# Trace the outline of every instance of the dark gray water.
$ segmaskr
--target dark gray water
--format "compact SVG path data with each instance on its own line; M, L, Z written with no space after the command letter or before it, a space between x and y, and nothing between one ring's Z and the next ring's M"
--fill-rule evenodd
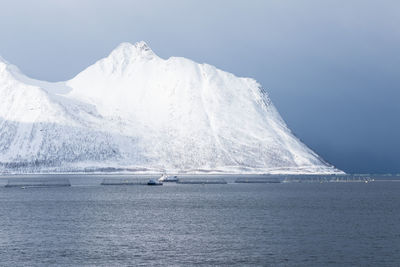
M400 182L372 182L368 183L311 183L188 185L166 184L159 187L137 186L80 186L49 188L0 188L0 257L2 266L45 266L49 265L66 266L170 265L187 266L193 265L260 266L399 266L400 259Z

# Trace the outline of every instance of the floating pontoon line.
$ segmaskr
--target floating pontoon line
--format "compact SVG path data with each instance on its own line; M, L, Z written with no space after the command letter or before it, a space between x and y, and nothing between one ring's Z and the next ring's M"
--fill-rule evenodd
M65 178L56 178L52 177L54 178L16 178L8 179L7 183L4 187L58 187L71 186L69 179Z
M186 178L178 178L180 179L176 182L179 184L227 184L226 180L219 178L210 179L194 178L190 179Z
M282 181L278 178L267 178L263 177L265 178L239 178L235 180L235 183L279 183Z
M106 178L102 181L101 185L147 185L149 181L149 179L147 178L134 178L120 179Z
M302 176L298 175L296 176L292 176L286 177L283 181L284 183L297 182L317 182L321 183L328 182L369 182L374 180L375 179L371 179L368 175L363 176L357 175L328 175L322 176L314 175Z

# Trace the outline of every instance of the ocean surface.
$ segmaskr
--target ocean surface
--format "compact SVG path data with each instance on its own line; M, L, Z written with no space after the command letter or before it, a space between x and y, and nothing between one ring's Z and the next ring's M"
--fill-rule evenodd
M25 188L0 186L0 266L149 266L153 265L164 266L395 266L400 266L400 182L393 181L355 182L239 184L231 183L226 184L204 185L166 183L162 186L100 186L101 177L91 176L71 177L72 187L45 187Z

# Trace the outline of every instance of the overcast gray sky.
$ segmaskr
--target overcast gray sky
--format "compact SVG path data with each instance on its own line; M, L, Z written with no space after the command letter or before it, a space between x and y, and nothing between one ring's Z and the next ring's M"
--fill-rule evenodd
M400 1L366 1L292 0L260 1L254 0L232 1L225 0L123 1L68 0L6 1L0 0L0 55L17 66L26 74L34 78L52 81L67 80L107 54L121 42L146 41L156 54L164 58L172 56L183 56L201 63L205 62L240 76L253 77L267 88L273 101L283 117L295 134L330 163L348 172L361 172L400 173L400 11Z

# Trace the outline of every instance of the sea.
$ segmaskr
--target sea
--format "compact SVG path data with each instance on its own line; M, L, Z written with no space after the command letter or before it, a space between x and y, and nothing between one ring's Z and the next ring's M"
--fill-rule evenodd
M292 181L277 183L235 183L233 175L227 184L187 184L165 183L161 186L129 185L118 185L108 186L100 185L105 176L89 175L63 175L64 179L69 178L72 186L21 186L5 187L7 180L20 177L0 177L0 266L7 266L400 266L400 179L373 179L357 182L326 182L322 179L305 182ZM40 179L41 175L31 176Z

